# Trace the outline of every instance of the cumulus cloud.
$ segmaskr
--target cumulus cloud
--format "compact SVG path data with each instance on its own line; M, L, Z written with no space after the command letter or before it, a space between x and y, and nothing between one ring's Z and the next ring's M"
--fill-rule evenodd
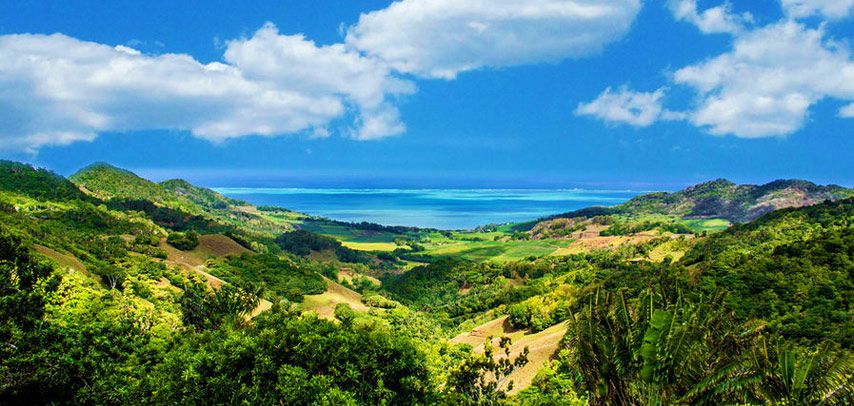
M674 75L675 82L695 89L700 98L697 108L691 113L690 120L695 125L707 128L714 134L728 134L748 138L789 135L802 127L810 107L826 97L849 101L854 100L854 64L851 60L846 46L824 39L825 34L822 28L811 29L793 21L783 21L745 34L736 39L732 51L713 58L705 62L680 69Z
M669 6L671 11L676 19L680 21L688 22L697 26L700 31L707 34L722 33L736 34L745 30L746 26L752 22L753 18L750 13L734 14L728 2L718 6L699 12L696 0L669 0Z
M225 63L202 64L188 55L174 54L151 56L125 46L113 47L60 35L0 35L0 128L0 149L34 151L41 147L93 140L99 132L111 131L124 132L155 129L189 131L195 136L214 141L249 135L271 136L308 131L323 133L329 124L352 113L355 125L354 137L366 139L395 135L405 130L391 101L394 96L414 92L412 84L393 77L385 64L350 51L341 46L319 47L301 36L280 35L274 26L267 24L250 38L231 41L226 48Z
M854 0L782 0L782 5L785 12L790 18L803 18L813 16L820 16L828 19L835 20L842 19L851 16L854 5Z
M398 71L428 78L454 79L459 73L487 67L503 67L536 63L555 62L570 58L584 57L601 51L604 46L621 38L630 28L641 7L639 0L400 0L384 9L361 15L358 23L348 29L346 39L349 46L386 61Z
M225 54L225 61L239 69L247 79L275 87L294 90L305 94L322 95L345 95L347 101L355 105L361 114L356 120L363 124L354 134L361 139L376 139L405 132L405 127L400 120L397 108L389 101L389 96L414 93L415 87L413 83L395 78L386 64L374 58L369 58L348 50L341 44L319 47L301 35L289 36L280 35L274 25L268 23L250 39L229 41Z
M636 127L647 127L660 120L673 120L681 117L679 113L667 111L662 107L661 100L665 95L665 89L659 89L653 92L636 92L629 90L627 86L623 86L618 91L614 91L609 87L594 100L588 103L580 103L574 114L581 116L591 116L610 123L619 124L626 124Z
M851 104L840 109L839 114L840 117L847 118L854 118L854 103Z

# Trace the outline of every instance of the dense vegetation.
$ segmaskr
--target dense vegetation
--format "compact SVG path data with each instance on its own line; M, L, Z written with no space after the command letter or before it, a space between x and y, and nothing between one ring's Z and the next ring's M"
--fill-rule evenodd
M180 250L189 251L195 248L199 245L199 235L194 230L190 230L187 232L171 232L167 237L167 243Z
M274 299L276 295L294 302L302 302L304 295L320 294L326 290L326 284L318 273L309 267L297 265L291 261L282 259L273 254L265 254L255 255L245 254L240 256L232 256L209 263L209 270L212 274L230 283L249 282L256 285L262 285L273 294L270 298Z
M63 201L81 199L85 199L85 195L73 184L64 178L44 169L36 169L28 165L14 162L0 160L0 190L20 194L37 199L46 200Z
M74 177L86 195L58 175L17 163L0 165L0 404L523 404L849 404L852 397L854 322L854 199L838 199L839 188L814 189L809 184L785 182L745 189L717 181L691 189L692 211L703 210L704 201L734 202L746 194L757 199L786 189L833 194L834 201L777 211L719 233L686 235L670 215L649 213L650 206L671 210L673 196L653 195L615 209L591 209L570 219L541 225L531 234L506 225L468 232L442 232L312 220L284 209L261 210L178 180L156 184L101 164ZM507 330L529 339L539 332L557 334L554 352L534 363L534 349L515 347L509 338L479 336L485 345L451 344L449 338L505 316ZM574 243L568 238L593 226L619 236L626 243L605 249L588 248L551 256L530 254L543 245ZM516 371L531 366L541 369L529 387L513 387ZM329 236L330 230L367 247L385 247L384 253L356 250ZM330 301L326 318L304 309ZM631 240L639 232L654 233L653 237Z
M304 230L297 230L292 232L282 234L275 240L281 249L299 256L307 256L314 252L332 251L341 262L361 263L368 262L370 258L366 255L357 251L345 247L337 240L333 238L317 234Z
M854 290L854 198L834 203L830 202L807 208L782 210L768 215L756 222L735 228L699 243L683 260L684 266L694 266L703 271L701 283L707 289L721 288L729 292L728 304L739 318L766 320L769 328L787 338L817 343L829 338L849 348L854 342L854 326L851 321Z

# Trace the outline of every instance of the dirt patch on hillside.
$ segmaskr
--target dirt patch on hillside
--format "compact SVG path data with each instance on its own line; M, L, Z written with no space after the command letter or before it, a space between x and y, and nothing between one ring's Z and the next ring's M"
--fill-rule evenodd
M483 353L483 345L487 337L493 337L492 345L497 347L499 338L503 336L510 337L512 341L511 358L516 358L527 346L529 350L528 361L526 365L512 373L510 378L514 383L514 389L509 393L514 394L530 386L536 374L551 358L558 348L561 341L567 330L566 324L562 323L540 332L531 334L529 330L514 330L507 320L507 315L477 327L471 331L459 335L449 341L453 344L470 344L476 353Z
M232 239L226 236L217 234L218 235L205 235L201 236L199 246L192 251L206 257L222 257L232 255L252 254L252 251L239 244Z
M252 252L239 244L230 238L223 235L202 235L199 240L199 245L191 251L182 251L175 248L168 244L165 239L161 240L159 247L167 253L167 260L183 267L192 269L204 264L208 258L213 257L219 258L231 255L239 255Z
M572 242L565 247L559 249L550 255L556 256L559 255L568 255L587 252L594 250L613 249L626 244L634 245L653 240L662 236L651 233L640 233L629 236L601 236L597 234L594 236L585 234L583 237Z
M35 251L56 262L61 268L70 268L82 272L86 271L85 265L76 258L70 255L64 254L44 246L36 244L34 247Z
M366 312L370 309L361 302L361 295L358 293L328 279L324 278L327 283L327 290L323 294L317 295L309 295L305 296L302 306L305 311L313 311L317 313L320 318L333 319L335 306L340 303L347 303L353 310L361 312Z
M348 268L339 268L338 279L339 283L346 281L351 284L353 283L353 278L358 276L364 278L377 285L381 287L382 283L379 279L372 276L354 272Z

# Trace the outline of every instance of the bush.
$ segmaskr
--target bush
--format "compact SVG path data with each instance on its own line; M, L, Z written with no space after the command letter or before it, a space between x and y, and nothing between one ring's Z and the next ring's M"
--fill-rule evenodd
M341 322L343 326L348 327L352 325L353 321L357 316L356 312L346 303L340 303L335 306L334 313L335 318Z
M530 328L533 316L533 311L530 305L524 304L513 304L508 307L508 320L513 327L519 329Z
M373 307L389 309L398 307L400 304L393 300L387 298L383 296L374 294L375 295L367 295L362 297L362 302L369 307Z
M151 234L141 234L136 236L134 240L134 244L141 245L148 245L154 247L158 246L160 242L160 238L158 236Z
M167 242L174 247L180 250L185 251L189 251L197 247L199 243L199 235L195 231L191 230L185 233L177 232L173 232L169 234L167 238Z

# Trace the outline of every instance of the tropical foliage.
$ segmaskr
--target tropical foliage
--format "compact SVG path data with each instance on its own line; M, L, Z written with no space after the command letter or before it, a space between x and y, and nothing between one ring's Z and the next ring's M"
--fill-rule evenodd
M156 184L103 164L90 167L74 177L80 189L60 176L22 164L2 163L0 170L0 404L522 404L851 404L852 393L854 318L851 301L854 276L854 199L841 200L841 190L788 181L747 189L716 181L679 194L646 196L614 209L590 209L569 219L542 223L534 234L506 224L464 233L330 222L276 209L262 210L178 180ZM712 202L741 214L746 200L797 189L837 199L808 207L779 210L719 233L676 236L670 212L677 206L699 213ZM627 233L625 245L550 256L520 254L494 261L511 247L564 243L588 226L614 227L614 233ZM395 249L381 254L348 249L339 241L346 237L369 243L381 238ZM479 324L504 320L497 328L522 339L475 334ZM536 355L545 343L531 342L540 332L554 334L554 354ZM456 243L481 251L465 260L448 248ZM486 338L484 345L452 344L451 336ZM661 235L632 243L630 236L641 229Z

